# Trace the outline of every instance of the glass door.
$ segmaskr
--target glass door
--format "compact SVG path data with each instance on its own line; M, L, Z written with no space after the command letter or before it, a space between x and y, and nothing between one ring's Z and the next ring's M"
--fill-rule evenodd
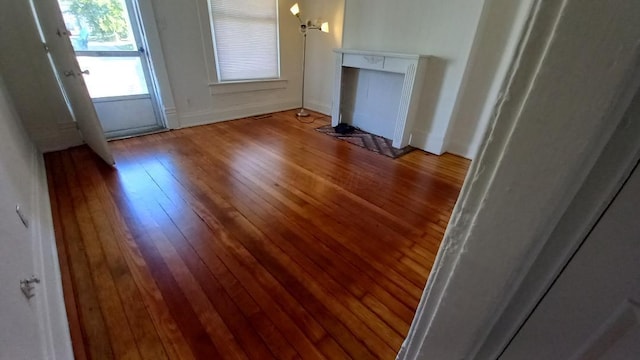
M156 131L165 127L160 113L149 60L136 11L131 0L58 0L70 40L72 44L86 84L107 138L128 136Z

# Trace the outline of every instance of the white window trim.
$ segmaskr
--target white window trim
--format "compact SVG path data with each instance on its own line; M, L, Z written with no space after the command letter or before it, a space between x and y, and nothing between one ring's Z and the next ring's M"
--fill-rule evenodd
M288 87L288 80L280 78L278 79L250 80L235 81L213 82L209 83L210 93L212 95L228 94L246 92L267 90L284 89Z

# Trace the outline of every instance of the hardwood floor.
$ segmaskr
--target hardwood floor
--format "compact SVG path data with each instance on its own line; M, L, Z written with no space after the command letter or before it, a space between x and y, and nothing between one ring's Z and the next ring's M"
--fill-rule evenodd
M250 118L111 142L118 168L103 165L85 146L45 155L57 243L74 350L77 359L233 359L394 358L406 334L468 166L468 160L447 154L437 157L417 150L395 161L312 130L328 121L318 115L313 124L302 124L291 110L259 119Z

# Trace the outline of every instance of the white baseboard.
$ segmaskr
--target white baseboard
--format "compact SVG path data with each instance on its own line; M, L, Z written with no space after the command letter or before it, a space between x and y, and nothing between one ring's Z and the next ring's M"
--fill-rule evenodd
M245 106L240 106L232 107L221 110L214 110L188 113L180 114L179 119L180 127L188 127L208 124L258 115L292 109L299 106L299 101L293 100L287 101L256 104Z
M41 280L35 300L37 301L37 313L40 330L42 351L46 359L73 359L73 353L69 328L62 287L61 273L59 268L58 255L55 239L44 159L40 153L34 148L33 172L34 176L32 190L32 209L31 234L33 242L34 272Z
M33 140L39 150L43 153L62 150L83 144L83 141L76 127L75 123L70 123L66 124L59 124L57 131L54 132L52 137L51 133L35 133Z
M328 104L313 100L307 100L309 101L305 101L305 107L310 110L326 115L331 115L332 108L331 104Z
M444 153L444 136L441 135L414 130L412 133L410 144L412 146L437 155L440 155Z
M447 144L446 151L447 152L469 159L473 159L473 155L471 149L469 149L469 144L464 144L460 142L454 141L456 140L452 140Z
M164 108L164 111L166 123L167 128L172 129L176 129L180 128L180 123L177 111L178 110L174 107L166 107L168 108Z
M210 111L191 112L189 113L179 114L179 118L180 128L196 126L214 123L225 120L216 119L216 113L212 110Z

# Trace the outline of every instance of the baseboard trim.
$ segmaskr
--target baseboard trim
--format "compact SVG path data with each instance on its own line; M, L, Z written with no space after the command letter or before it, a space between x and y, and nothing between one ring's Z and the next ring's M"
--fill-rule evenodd
M444 153L444 136L441 135L414 130L411 135L410 145L412 146L437 155L440 155Z
M447 152L453 154L472 160L473 158L471 149L469 149L469 145L467 144L463 144L459 142L455 141L450 141L447 146L446 151Z
M238 106L216 111L213 110L181 114L180 117L180 123L181 127L189 127L210 124L214 123L269 113L282 111L292 109L299 106L299 102L294 100L275 103L269 103L255 104L248 106Z
M180 123L177 111L178 110L174 107L167 107L163 109L165 110L164 111L166 123L167 128L172 129L176 129L180 128Z
M32 195L32 205L33 213L31 225L31 235L33 240L34 258L34 273L40 278L41 282L39 286L40 290L35 298L37 305L42 343L42 351L46 359L70 359L74 358L62 287L62 282L54 231L45 166L43 156L34 148L33 172L35 176L33 180Z
M209 83L210 93L213 96L223 94L243 93L250 92L270 90L283 89L287 88L288 84L288 80L284 79L270 79L266 80L246 81L214 83Z
M43 153L57 151L80 145L84 143L76 127L75 123L60 124L52 137L50 133L36 133L33 140L39 150Z
M310 110L321 113L321 114L325 115L330 116L332 111L332 107L331 104L322 103L317 101L311 100L305 102L305 107Z
M199 112L192 112L179 115L180 128L196 126L214 123L224 121L216 118L216 113L213 111L203 111Z

